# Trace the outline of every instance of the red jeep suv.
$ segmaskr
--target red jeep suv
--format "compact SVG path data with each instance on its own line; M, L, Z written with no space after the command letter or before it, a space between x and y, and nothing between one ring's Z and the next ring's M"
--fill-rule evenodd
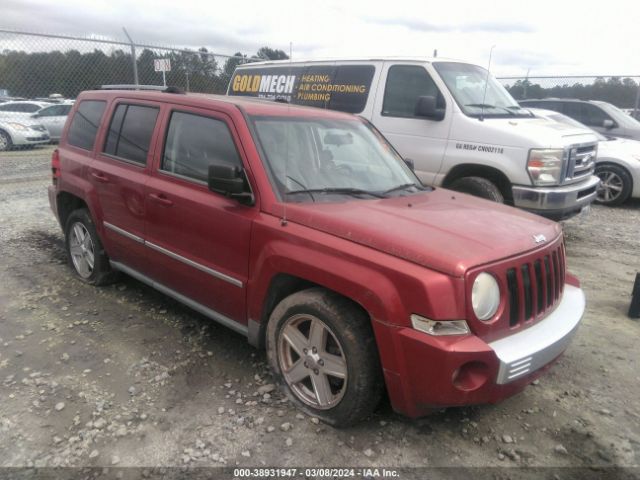
M64 231L70 265L81 280L96 285L108 283L120 271L152 286L265 348L275 376L296 406L330 424L342 427L360 421L374 410L385 388L396 411L415 418L437 408L498 401L523 389L565 350L584 313L585 299L577 279L567 274L562 233L558 224L512 208L451 191L424 187L399 155L372 125L361 118L337 112L243 98L158 91L107 89L83 92L76 101L52 160L53 184L49 189L50 204Z

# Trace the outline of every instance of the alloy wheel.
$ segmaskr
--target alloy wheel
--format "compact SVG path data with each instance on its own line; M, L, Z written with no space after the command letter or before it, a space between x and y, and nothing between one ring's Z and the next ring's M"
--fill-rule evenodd
M338 404L344 395L347 386L348 374L346 359L342 348L336 336L328 326L317 317L307 314L298 314L292 316L285 321L280 331L277 342L277 354L280 367L284 379L292 391L300 401L314 408L325 410L333 407Z
M85 226L81 222L77 222L72 225L69 243L70 253L74 267L80 276L85 279L89 278L93 272L95 259L94 246L90 234Z
M623 180L617 173L606 170L598 173L598 177L601 179L601 183L597 191L597 200L603 203L609 203L616 200L622 193L624 186Z

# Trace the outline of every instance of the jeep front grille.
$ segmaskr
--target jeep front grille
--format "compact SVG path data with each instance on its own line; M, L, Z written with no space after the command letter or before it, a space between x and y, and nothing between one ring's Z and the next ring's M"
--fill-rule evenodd
M543 316L556 305L562 296L565 279L565 262L564 247L562 243L560 246L552 250L548 250L524 263L516 267L510 268L506 271L506 282L508 289L508 302L509 326L514 327L522 323L530 321Z

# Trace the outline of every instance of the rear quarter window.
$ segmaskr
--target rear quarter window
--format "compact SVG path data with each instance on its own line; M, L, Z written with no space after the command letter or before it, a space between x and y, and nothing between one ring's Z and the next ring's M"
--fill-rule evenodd
M106 102L98 100L86 100L81 102L73 117L67 137L67 144L87 150L93 150L96 136L100 122L106 106Z
M118 104L112 118L104 150L106 154L140 164L146 164L150 144L159 110L157 107L123 104Z

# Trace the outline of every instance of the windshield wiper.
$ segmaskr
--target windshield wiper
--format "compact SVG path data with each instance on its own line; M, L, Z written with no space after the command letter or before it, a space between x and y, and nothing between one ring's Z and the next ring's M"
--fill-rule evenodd
M466 104L463 106L468 107L472 107L488 109L501 109L510 114L511 115L516 115L516 113L511 110L507 107L500 106L488 104L478 103L475 103L471 104Z
M333 194L356 195L367 195L378 198L386 198L382 194L362 189L349 187L327 187L323 188L303 189L298 190L294 190L285 192L286 195L304 193L308 194L315 193Z
M415 187L418 190L423 190L423 188L419 186L414 183L405 183L407 184L402 184L384 191L383 193L382 191L382 195L386 195L392 192L407 189L411 187Z

